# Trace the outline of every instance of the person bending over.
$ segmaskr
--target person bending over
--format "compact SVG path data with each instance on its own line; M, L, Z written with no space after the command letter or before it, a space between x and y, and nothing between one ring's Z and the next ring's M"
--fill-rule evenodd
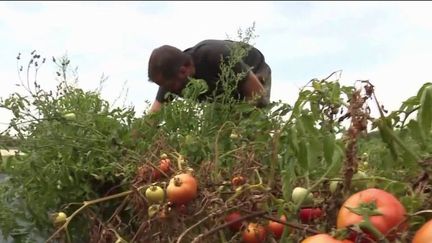
M215 94L217 95L224 92L223 85L219 82L221 70L221 60L229 60L231 53L231 49L237 44L244 44L248 52L242 59L232 67L235 74L245 74L244 78L237 82L237 86L232 93L233 98L240 100L253 101L257 107L266 107L270 102L271 78L271 70L269 66L265 61L264 55L256 48L246 43L227 40L204 40L194 46L183 51L175 47L168 45L164 45L153 50L149 59L148 66L148 73L149 81L156 83L159 87L156 98L150 108L150 113L158 111L163 104L172 100L166 94L169 92L181 97L183 88L184 89L191 78L204 80L208 86L208 90L197 97L199 101L203 101Z

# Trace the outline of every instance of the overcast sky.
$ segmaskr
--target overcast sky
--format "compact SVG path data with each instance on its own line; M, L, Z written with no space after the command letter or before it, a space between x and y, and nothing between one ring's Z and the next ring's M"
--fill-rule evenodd
M147 81L147 62L152 49L165 44L185 49L204 39L221 39L237 37L237 30L249 28L255 22L255 34L259 36L252 43L264 53L272 71L272 100L281 100L292 104L297 97L298 89L314 78L324 78L334 71L342 70L341 82L345 85L352 85L355 81L368 79L375 85L378 98L390 111L398 108L403 100L415 94L424 82L431 82L432 46L432 2L291 2L244 2L111 2L45 2L0 2L0 97L4 98L14 91L21 90L14 84L19 83L16 58L19 51L27 62L30 51L35 50L42 56L50 59L67 53L73 67L78 67L79 86L87 90L97 89L102 73L109 77L103 86L102 97L112 102L117 96L125 83L128 90L126 105L134 105L139 114L148 107L145 101L154 101L157 85ZM39 79L43 87L51 88L55 86L54 64L48 61L39 72ZM0 109L0 124L9 121L9 115Z

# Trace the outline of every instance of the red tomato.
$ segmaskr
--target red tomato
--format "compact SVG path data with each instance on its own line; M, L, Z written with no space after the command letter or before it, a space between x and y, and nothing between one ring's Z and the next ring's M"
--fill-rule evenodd
M243 232L242 234L243 242L248 243L263 243L265 240L266 236L266 232L264 227L263 226L256 223L249 223L247 227Z
M313 220L321 217L322 216L322 212L321 208L302 208L299 213L299 217L302 223L309 223L313 221Z
M319 234L312 236L308 237L302 241L300 242L303 243L352 243L352 241L348 240L339 240L334 238L328 234L326 234L322 233L324 234Z
M160 161L160 165L159 166L160 170L166 173L169 173L170 169L171 163L170 159L166 158L165 159L161 159Z
M240 186L246 183L246 179L242 176L236 176L234 177L233 177L232 181L232 185L235 187Z
M161 174L161 173L158 169L152 168L151 182L152 181L156 181L160 178Z
M412 243L431 243L432 241L432 220L430 220L426 223L415 233Z
M280 239L283 233L285 226L284 224L274 221L269 221L268 225L267 226L269 232L272 232L275 238L276 239ZM284 222L286 222L286 217L285 215L281 215L280 220Z
M242 217L241 216L240 212L236 211L233 212L229 214L225 217L225 222L227 223L238 219ZM238 221L238 222L231 224L228 227L233 231L238 231L240 230L243 223L242 221Z
M194 199L197 195L197 181L193 176L189 174L184 173L175 176L171 179L168 186L166 190L167 196L169 201L175 204L184 204Z
M362 216L350 211L347 207L356 208L361 205L373 203L376 207L376 210L380 212L382 215L369 216L371 222L381 233L386 234L394 227L398 226L398 231L404 230L406 226L405 224L401 224L405 219L405 209L398 199L391 194L383 190L374 188L370 188L351 195L343 204L338 214L337 221L337 228L344 228L359 223L363 221L363 216ZM392 238L391 234L388 238Z

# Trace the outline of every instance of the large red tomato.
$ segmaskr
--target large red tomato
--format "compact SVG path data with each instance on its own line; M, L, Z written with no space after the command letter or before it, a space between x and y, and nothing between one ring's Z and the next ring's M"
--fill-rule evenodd
M192 175L185 173L174 176L171 180L166 190L167 196L169 201L175 204L184 204L194 199L197 195L197 181Z
M403 222L405 219L405 209L398 199L391 194L383 190L374 188L370 188L351 195L343 204L338 214L337 221L337 228L344 228L359 223L363 221L363 216L362 216L350 211L348 208L357 208L362 205L373 206L382 215L369 216L370 221L382 234L386 234L395 227L400 231L404 230L406 226Z
M426 223L415 233L412 243L431 243L432 241L432 220L430 220Z
M328 234L326 234L322 233L324 234L319 234L312 236L308 237L301 242L302 243L352 243L352 241L348 240L339 240L334 238Z

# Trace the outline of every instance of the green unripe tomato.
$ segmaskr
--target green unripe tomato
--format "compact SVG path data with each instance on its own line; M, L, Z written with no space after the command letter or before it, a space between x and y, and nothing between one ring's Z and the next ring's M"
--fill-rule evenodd
M151 219L156 214L159 212L160 206L161 205L156 204L154 204L148 207L148 215Z
M54 223L57 224L61 224L65 222L66 222L67 218L67 216L64 212L60 212L55 216Z
M313 195L310 191L308 194L308 190L306 188L300 187L295 187L292 193L292 199L295 204L297 204L301 202L299 201L303 201L303 204L308 203L312 203L313 201ZM304 197L304 201L303 199Z
M368 188L368 181L364 179L368 177L368 176L366 173L360 170L352 176L351 188L355 191L359 191Z
M193 135L188 134L188 135L185 136L185 144L187 145L191 145L195 143L195 139Z
M239 134L235 132L233 132L230 134L230 138L232 139L236 139L239 138Z
M167 159L168 157L169 156L165 153L164 153L160 155L160 158L163 159Z
M67 120L75 120L76 118L76 114L74 113L67 113L62 116Z
M153 185L146 189L145 195L150 204L153 204L162 203L165 197L165 193L163 189L161 187Z
M337 189L340 184L340 181L331 181L329 185L329 189L332 194L336 192Z

